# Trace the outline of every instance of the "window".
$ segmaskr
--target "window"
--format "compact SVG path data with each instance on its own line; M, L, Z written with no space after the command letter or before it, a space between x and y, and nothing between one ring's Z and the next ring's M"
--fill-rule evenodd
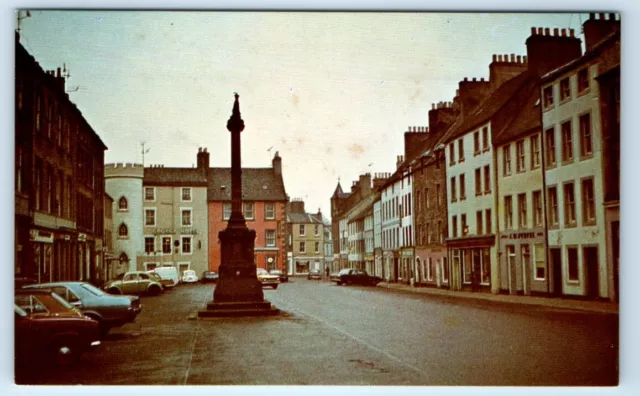
M569 77L565 78L560 81L560 101L570 98L571 95L570 90Z
M577 75L578 83L578 92L580 93L584 91L589 88L588 72L588 68L584 68L580 70L579 70Z
M530 248L529 244L523 244L520 246L521 252L521 264L523 268L523 271L528 271L531 266L531 257ZM526 275L524 277L528 278Z
M580 149L581 157L585 157L591 155L593 152L592 141L591 118L589 113L583 115L579 117L580 131Z
M519 218L519 224L520 228L527 228L528 221L527 220L527 203L526 194L519 194L518 196Z
M182 236L181 239L182 250L182 254L191 254L192 252L192 237L190 236Z
M231 215L232 209L232 204L228 202L224 202L226 203L223 203L223 220L229 220Z
M488 127L484 127L482 130L483 149L483 151L488 151L489 149L488 131Z
M453 215L455 216L452 216L452 236L453 238L457 237L457 216Z
M543 106L544 108L548 108L552 106L553 104L553 86L548 86L544 88L543 93Z
M540 165L540 143L539 136L540 135L536 134L530 137L531 160L531 169L537 169Z
M267 247L272 247L276 246L276 231L274 230L266 230L265 233L265 242Z
M570 182L563 185L564 193L564 205L565 227L576 226L575 196L574 186L573 182Z
M594 186L594 182L593 178L592 178L582 180L582 218L583 225L595 225L596 221L595 209Z
M484 169L484 190L485 194L489 194L491 191L491 185L490 170L490 166L485 164Z
M573 161L573 149L572 134L571 121L567 121L563 123L561 128L562 132L562 162L569 162Z
M524 140L521 140L516 143L517 159L517 172L523 172L526 170L525 163L525 151Z
M187 187L188 188L182 188L181 191L181 197L182 201L191 201L192 199L192 189Z
M465 180L465 176L464 174L460 174L459 178L460 184L460 199L461 201L466 199L466 193Z
M481 284L489 285L491 281L491 270L490 253L489 248L483 248L481 252L482 256L481 267Z
M128 236L128 226L127 228L126 224L122 223L119 227L119 232L118 234L120 238L127 238Z
M441 205L441 192L440 185L438 182L436 185L436 193L437 207L440 207Z
M426 223L426 230L425 232L427 240L427 244L431 244L431 232L430 223Z
M478 235L482 235L483 233L483 211L477 211L476 214L476 234Z
M459 156L458 162L464 162L465 158L464 159L464 155L463 138L462 138L458 140L458 158Z
M568 247L567 250L568 274L569 281L575 281L573 282L579 281L578 255L578 249L575 247Z
M442 226L442 221L439 220L437 224L437 231L439 235L439 243L442 244L444 243L445 235L445 231L443 227Z
M481 168L477 168L475 171L475 195L477 196L482 195L482 183Z
M545 253L544 244L534 244L535 264L535 270L534 275L536 280L544 280L546 275L545 258Z
M171 246L172 238L170 237L162 237L162 252L165 254L170 254L171 252Z
M155 201L155 188L151 187L145 187L145 201Z
M275 204L271 204L267 203L266 205L265 203L265 219L270 220L276 219L275 218Z
M429 281L433 281L435 273L435 264L433 261L432 257L428 257L428 279Z
M416 213L420 213L421 211L421 207L422 203L421 199L422 199L421 191L419 190L417 190L416 195Z
M300 225L299 226L299 235L301 236L305 236L305 226L306 225L302 224Z
M555 130L553 126L545 131L547 145L546 150L546 163L547 167L555 167L556 163L556 157L555 134Z
M245 219L249 220L253 220L254 218L254 203L249 202L245 202L247 203L244 203L244 215Z
M467 284L471 283L472 279L472 270L471 253L471 249L465 249L460 251L462 256L463 273L463 283Z
M480 132L478 131L477 130L474 134L474 156L480 154Z
M302 253L306 253L306 246L304 241L300 241L302 242L299 242L299 252Z
M429 209L430 207L429 190L428 188L425 188L424 193L424 197L426 205L426 208Z
M541 191L533 191L533 220L534 226L538 227L542 226L543 219L542 216L542 200Z
M451 202L455 202L457 201L456 194L456 186L455 177L456 176L452 177L450 182L451 186Z
M145 209L145 226L155 226L156 224L155 218L156 210L154 209Z
M145 237L145 253L147 253L147 254L155 252L155 238L153 237Z
M512 196L506 196L505 199L505 229L511 229L513 228L512 207Z
M548 188L547 192L548 196L548 214L549 222L551 226L556 226L559 224L558 209L558 202L557 187L553 186Z
M192 213L191 209L182 209L181 212L181 225L184 226L191 226L192 224Z
M315 253L319 253L320 251L320 244L319 242L315 242Z
M120 198L118 202L118 210L121 211L127 211L128 209L128 202L127 200L124 196Z
M453 142L449 145L449 149L450 165L451 166L455 165L455 151L454 142Z
M491 234L492 232L492 224L491 219L492 221L491 214L491 209L486 209L485 212L485 229L487 234Z
M503 147L503 172L504 176L509 176L511 173L511 159L510 144L508 144Z
M320 227L319 225L315 225L314 228L314 234L315 236L319 236L320 234Z
M466 214L461 214L461 219L462 235L465 236L467 235L469 230L468 229L467 223Z

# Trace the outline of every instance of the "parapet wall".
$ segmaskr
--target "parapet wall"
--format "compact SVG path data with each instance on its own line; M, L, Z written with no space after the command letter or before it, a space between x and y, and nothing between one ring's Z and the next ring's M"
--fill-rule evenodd
M105 164L104 169L105 178L121 177L132 178L138 178L142 179L144 176L144 168L142 164L136 163L112 163L108 164Z

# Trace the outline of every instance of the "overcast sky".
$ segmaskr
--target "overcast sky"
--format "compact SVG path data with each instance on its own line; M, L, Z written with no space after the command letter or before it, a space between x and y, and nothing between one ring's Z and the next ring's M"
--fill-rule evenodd
M106 162L142 162L140 142L146 141L145 164L192 167L199 145L211 151L211 167L230 167L230 138L225 126L232 110L233 92L239 92L241 109L246 128L242 135L243 167L267 167L276 151L282 156L285 185L290 198L304 198L308 212L320 208L328 216L331 196L339 178L345 191L361 173L393 172L397 155L403 153L403 134L409 126L428 126L428 111L434 102L452 100L459 81L465 77L488 78L488 67L493 54L526 55L525 41L532 27L573 28L581 39L580 26L588 14L555 14L342 13L110 11L31 11L31 17L22 21L21 42L46 70L66 65L71 74L66 86L71 98L108 147Z

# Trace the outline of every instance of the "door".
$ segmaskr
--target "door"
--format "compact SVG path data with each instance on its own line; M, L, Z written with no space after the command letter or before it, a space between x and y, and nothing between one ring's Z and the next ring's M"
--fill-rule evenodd
M550 254L550 262L552 277L552 282L551 295L558 296L562 295L562 282L561 249L559 248L549 248Z
M531 257L529 244L522 244L521 247L521 260L522 270L521 274L522 278L522 286L523 294L528 295L530 294L530 284L528 276L531 270Z
M393 281L397 281L398 279L398 258L393 257L393 270L392 279Z
M515 245L506 245L507 257L506 256L507 263L507 267L509 279L509 290L510 294L517 294L517 279L516 260Z
M587 278L587 295L589 298L596 299L600 296L599 287L599 276L598 255L598 251L597 247L584 247L583 252L583 260L584 260Z
M480 285L481 267L481 250L477 248L472 250L472 271L471 275L472 287L473 290L478 290Z

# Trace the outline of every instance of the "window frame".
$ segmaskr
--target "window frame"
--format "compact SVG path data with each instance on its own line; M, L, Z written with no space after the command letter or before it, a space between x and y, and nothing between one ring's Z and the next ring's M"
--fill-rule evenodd
M536 133L530 137L529 141L530 145L531 165L531 170L538 169L541 165L541 160L540 153L541 155L540 138L540 134Z
M458 139L458 163L461 163L465 161L464 144L464 137L462 137Z
M543 218L544 212L543 214L542 190L537 190L532 192L533 217L533 223L534 227L543 227Z
M155 202L156 198L156 188L154 187L145 187L144 201L147 202ZM150 191L151 191L152 195L152 197L150 200L147 196L147 192Z
M274 247L276 246L277 238L277 234L275 229L268 229L266 230L265 231L265 246L268 247ZM270 236L268 236L272 233L273 235L273 242L271 245L270 240Z
M558 228L560 224L559 213L559 206L558 185L551 185L547 187L547 217L549 220L549 228Z
M180 210L180 215L181 213L180 219L180 223L182 227L192 227L194 223L193 222L193 209L189 207L181 207ZM184 216L187 211L189 214L189 223L185 225L184 219L185 221L185 216Z
M301 236L306 236L306 228L305 224L299 224L298 231L298 235Z
M571 89L570 76L568 76L559 80L559 95L560 103L563 103L568 101L571 100L572 95L571 94Z
M255 203L253 202L243 202L243 213L245 220L255 220Z
M527 216L528 216L527 193L521 193L517 195L518 201L518 224L519 228L528 228L528 220Z
M276 211L275 204L273 203L265 203L264 206L265 220L275 220L276 216ZM270 217L269 212L273 212L271 216Z
M128 201L124 195L118 199L118 204L117 208L118 212L128 212L129 210L128 205ZM124 202L124 207L123 205Z
M191 255L194 253L193 240L193 236L191 235L181 235L180 238L180 245L181 243L180 249L180 253L183 255ZM185 240L188 240L189 251L185 251L185 246L188 246L185 244Z
M584 94L590 90L589 67L590 66L587 66L577 71L576 75L577 83L577 90L578 94ZM584 79L581 78L584 77ZM582 84L585 83L584 85Z
M306 252L306 245L305 241L299 241L299 253L305 254Z
M513 228L513 199L512 195L509 195L504 197L504 201L505 223L505 229L508 230L512 230Z
M580 284L580 268L579 245L566 245L566 270L567 275L566 279L568 284ZM572 265L570 251L575 249L575 277L572 277Z
M480 167L481 168L476 168L474 174L475 194L477 196L481 196L483 192L482 185L482 168Z
M465 173L460 173L459 176L460 191L459 192L459 200L462 201L466 200L466 182Z
M577 216L576 205L575 182L572 180L563 183L563 202L564 224L564 228L573 228L577 227L578 221ZM572 202L569 198L568 195L572 195ZM571 220L569 215L574 216Z
M232 211L232 203L230 202L223 202L222 207L222 217L223 221L228 221L230 218ZM228 211L228 217L227 214L227 209Z
M503 176L506 177L510 176L512 174L511 169L511 143L504 145L502 149L503 165Z
M481 153L480 136L480 130L474 132L474 156L476 156L480 154Z
M127 239L129 238L128 227L126 224L127 223L121 222L118 228L118 238L121 239ZM124 229L124 233L123 231Z
M193 189L190 187L181 187L181 201L184 202L193 202ZM188 191L188 199L185 199L185 192Z
M555 125L545 130L546 148L545 163L546 161L546 168L555 168L557 165L557 155L556 134L556 130Z
M593 226L597 224L596 204L595 185L595 179L592 175L588 177L585 177L580 179L581 195L582 217L582 226ZM591 192L591 204L589 204L586 194L585 184L590 184ZM591 217L589 211L590 211L592 215Z
M171 235L163 235L160 237L161 247L160 251L161 251L163 255L166 254L172 254L173 250L173 236ZM168 239L168 247L169 247L168 251L165 251L165 240Z
M526 172L526 164L525 143L525 139L521 139L516 142L516 172L521 173Z
M569 164L575 161L575 157L574 152L573 129L573 124L571 119L569 119L564 121L560 124L561 128L562 152L562 157L561 159L563 164ZM565 126L569 126L566 129Z
M155 240L156 240L155 236L147 235L145 235L144 238L144 251L146 255L148 255L152 253L155 253ZM152 250L149 251L147 248L147 244L148 240L151 240L152 242Z
M482 130L482 145L483 143L482 151L484 152L489 151L490 147L488 135L488 127L483 127Z
M157 209L154 207L145 207L144 210L144 221L145 227L156 227L157 221L156 222L157 216ZM148 213L146 212L152 212L153 214L153 223L150 224L148 221Z
M594 153L593 146L594 141L593 136L593 125L592 121L591 112L589 111L578 116L579 131L580 139L580 159L582 160L592 158ZM588 120L588 134L585 135L585 131L583 128L583 120ZM587 141L589 147L589 151L586 151Z
M552 84L545 87L543 87L543 95L542 93L543 101L543 108L546 110L550 109L554 107L553 85Z

